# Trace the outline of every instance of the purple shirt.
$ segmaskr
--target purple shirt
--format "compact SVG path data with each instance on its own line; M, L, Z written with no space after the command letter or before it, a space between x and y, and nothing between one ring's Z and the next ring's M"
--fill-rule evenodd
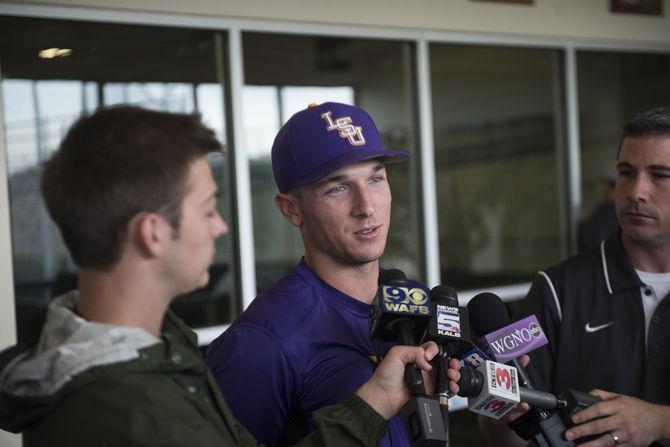
M212 371L228 404L236 417L259 441L273 447L281 438L286 422L294 410L302 410L311 419L311 413L321 407L336 403L346 396L353 393L372 376L375 366L373 359L386 353L392 344L371 341L368 328L368 318L371 306L356 300L327 284L307 265L303 259L291 273L260 294L226 332L213 341L207 352L207 364ZM390 447L409 446L409 441L402 416L396 416L389 421L389 430L380 445Z

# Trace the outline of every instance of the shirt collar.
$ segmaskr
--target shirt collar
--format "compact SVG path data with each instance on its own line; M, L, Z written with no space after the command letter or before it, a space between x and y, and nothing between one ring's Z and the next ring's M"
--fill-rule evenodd
M603 277L606 287L610 294L623 290L636 289L644 285L635 272L633 265L623 245L620 228L608 237L605 241L601 242L600 249L600 256L603 268Z
M321 278L306 262L303 256L295 270L295 273L302 277L307 283L314 287L318 287L324 292L324 296L331 300L334 300L338 305L347 309L351 312L367 319L370 312L371 305L362 302L357 300L332 286Z

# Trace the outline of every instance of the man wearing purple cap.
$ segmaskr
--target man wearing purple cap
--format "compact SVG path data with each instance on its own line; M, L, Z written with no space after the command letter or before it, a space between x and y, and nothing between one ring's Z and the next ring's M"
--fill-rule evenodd
M379 260L384 251L390 222L391 195L384 163L402 161L408 158L406 153L384 149L376 125L366 112L356 107L337 103L325 103L296 113L279 131L272 148L273 173L279 190L274 200L281 214L301 232L306 253L291 273L260 294L234 324L209 346L207 361L237 419L262 442L270 446L287 444L301 438L312 429L311 415L317 409L336 402L358 388L372 375L377 360L389 350L391 344L372 342L368 332L368 314L378 286ZM396 447L410 444L402 418L397 416L389 421L389 429L380 445Z

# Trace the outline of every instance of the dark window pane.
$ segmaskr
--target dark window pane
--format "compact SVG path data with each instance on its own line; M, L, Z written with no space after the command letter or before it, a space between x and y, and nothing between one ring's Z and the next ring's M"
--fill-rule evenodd
M529 280L535 271L560 259L565 247L561 211L562 190L559 184L559 155L563 150L561 91L557 75L560 71L560 53L552 50L457 45L432 45L430 51L441 266L443 282L462 288L474 288Z
M76 287L76 269L42 203L39 191L40 166L57 147L69 126L82 112L91 110L100 105L131 103L165 111L186 112L199 111L207 124L216 131L221 140L225 140L223 80L216 76L224 71L215 64L221 60L225 34L211 31L20 18L0 17L0 65L2 77L11 214L14 274L19 335L21 339L35 330L37 319L52 296ZM224 237L219 243L210 283L205 289L175 300L174 308L190 324L196 326L219 324L229 321L236 315L238 306L231 288L230 240ZM227 168L225 160L220 158L212 162L222 193L222 214L230 217L229 182L223 180ZM47 59L38 57L39 51L50 48L68 49L69 55Z
M582 200L580 234L581 248L586 249L594 246L617 225L612 203L613 182L616 178L616 159L623 126L635 114L651 108L670 104L670 54L656 54L593 52L578 52L578 79L580 126L582 189Z
M274 137L282 124L294 113L307 107L309 103L332 101L356 104L368 111L377 124L387 149L403 149L414 156L411 162L389 167L389 176L393 197L392 224L382 265L402 269L411 277L420 278L422 274L420 248L420 222L418 210L417 141L415 123L414 46L407 42L331 38L253 33L244 33L243 38L245 74L243 125L245 132L244 139L250 160L257 284L259 291L286 274L298 261L304 252L299 230L290 226L275 207L273 197L277 190L272 175L270 152Z

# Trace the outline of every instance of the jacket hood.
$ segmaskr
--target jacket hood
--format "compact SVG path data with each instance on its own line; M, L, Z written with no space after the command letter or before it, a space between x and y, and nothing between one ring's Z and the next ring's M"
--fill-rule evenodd
M23 349L14 346L0 355L0 370L0 428L12 431L19 431L47 412L66 394L65 389L76 388L75 378L93 368L132 360L140 357L140 349L159 343L160 339L139 328L91 322L77 315L73 309L78 297L78 291L72 291L53 300L48 308L45 323L37 344Z

